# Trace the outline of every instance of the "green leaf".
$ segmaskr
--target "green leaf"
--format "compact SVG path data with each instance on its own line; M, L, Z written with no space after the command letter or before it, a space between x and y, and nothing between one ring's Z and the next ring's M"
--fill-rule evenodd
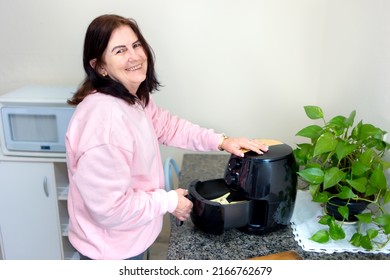
M370 124L363 124L360 129L359 134L360 139L365 139L372 138L382 140L383 138L383 134L382 130Z
M356 110L353 110L350 114L348 118L345 122L348 127L351 127L353 125L356 114Z
M390 214L384 214L382 215L381 215L375 218L374 221L381 226L390 225Z
M378 165L374 170L371 175L369 180L371 185L372 185L381 189L387 189L387 183L385 175L380 165Z
M379 216L375 218L374 217L374 222L376 223L384 229L384 233L386 234L390 234L390 214L383 214Z
M337 210L338 210L338 211L345 220L347 220L349 216L349 210L348 206L339 206Z
M384 226L383 227L384 233L388 235L389 233L390 235L390 225L386 225Z
M373 156L373 151L370 149L365 150L359 157L358 160L363 164L367 166L371 166L371 164Z
M329 233L325 230L319 230L310 238L309 239L319 243L325 243L329 241Z
M372 250L373 248L373 246L370 238L368 238L370 237L366 235L361 238L361 247L365 248L363 249Z
M311 119L322 119L324 116L323 112L321 108L317 106L313 106L309 105L308 106L304 106L304 109L307 116Z
M379 233L378 230L371 228L367 230L367 235L371 240L378 236Z
M311 144L307 143L300 143L302 144L298 144L296 149L294 150L296 151L300 151L298 152L304 156L307 156L313 148L313 146Z
M383 170L386 170L390 168L390 162L389 162L382 160L380 162L383 168Z
M329 120L328 125L329 126L330 126L337 129L346 127L345 126L346 120L347 119L343 116L336 116Z
M350 243L355 246L358 247L362 246L361 245L361 240L363 236L361 233L357 232L355 233L354 233L350 240Z
M317 142L314 149L314 152L313 156L315 156L320 155L325 153L334 151L338 143L335 137L332 133L328 132L326 132L318 138Z
M354 139L362 139L360 138L359 138L360 130L360 129L362 125L362 121L361 121L352 129L351 134L352 138Z
M386 203L390 202L390 191L388 190L386 190L384 197L384 204L388 204Z
M368 198L379 193L379 189L378 188L373 186L369 184L368 184L364 195L365 195L366 198ZM382 192L381 194L383 194Z
M336 136L340 136L343 135L348 127L346 120L347 119L343 116L337 116L333 118L328 122L327 127L333 131Z
M329 233L330 237L334 240L340 240L345 238L345 233L342 227L333 219L328 225L329 225Z
M346 180L347 182L352 188L361 193L364 193L366 190L366 186L368 181L367 178L364 177L353 180Z
M307 143L297 144L297 148L294 149L293 152L295 159L298 165L299 166L303 166L307 165L307 161L309 157L310 159L310 154L312 154L312 151L314 148L315 147L310 144Z
M338 197L342 199L356 198L356 194L354 194L352 190L350 188L343 186L342 185L341 190L338 194Z
M324 225L328 225L329 221L330 223L331 216L327 215L322 216L319 220L318 223Z
M324 189L325 190L335 185L339 182L345 178L345 174L340 169L336 167L333 167L326 171L325 172L323 181L323 185Z
M316 139L317 138L321 135L322 131L322 129L320 126L316 125L310 125L300 130L296 135L296 136L300 136L312 139Z
M360 222L368 224L372 222L372 214L370 213L364 213L360 214L357 214L356 216Z
M316 193L313 195L313 199L311 199L315 202L320 203L324 203L328 201L329 197L328 193L326 192L322 192L320 193Z
M339 142L336 148L336 155L339 161L345 157L349 155L355 151L357 145L355 144L351 144L343 142Z
M296 173L302 178L302 179L309 183L313 185L317 185L323 183L324 173L320 168L307 168L303 170Z
M313 196L319 191L320 187L320 185L309 185L309 191L312 196Z
M354 161L352 165L352 174L356 176L359 176L363 174L370 169L370 168L363 163L359 161Z

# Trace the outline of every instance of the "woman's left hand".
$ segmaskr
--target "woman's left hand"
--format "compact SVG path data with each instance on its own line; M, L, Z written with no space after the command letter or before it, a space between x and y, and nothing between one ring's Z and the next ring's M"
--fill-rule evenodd
M237 156L242 157L244 156L244 152L248 150L255 152L258 154L263 154L268 151L268 145L263 142L256 140L249 139L244 137L240 138L230 138L230 137L225 139L222 143L221 148L226 151Z

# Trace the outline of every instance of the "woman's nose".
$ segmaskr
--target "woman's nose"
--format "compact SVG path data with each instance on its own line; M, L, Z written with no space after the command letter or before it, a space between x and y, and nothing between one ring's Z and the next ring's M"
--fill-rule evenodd
M128 53L128 59L129 61L133 61L139 59L140 55L138 51L134 49L130 49Z

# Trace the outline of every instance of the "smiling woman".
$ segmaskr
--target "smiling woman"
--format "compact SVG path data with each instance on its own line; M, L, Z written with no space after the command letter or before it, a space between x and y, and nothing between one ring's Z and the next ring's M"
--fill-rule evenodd
M260 142L251 141L247 138L232 138L177 117L156 105L150 94L160 86L156 77L152 50L142 35L135 21L115 15L104 15L93 20L87 30L84 46L83 61L86 77L83 83L68 103L77 107L69 124L66 136L66 150L69 180L69 195L68 199L69 221L68 237L71 243L80 254L81 259L142 259L144 253L153 243L161 231L165 213L171 213L181 221L188 219L192 208L192 202L186 198L188 191L184 189L165 190L163 169L160 150L160 144L196 151L214 151L223 150L241 157L243 153L241 149L248 149L260 154L268 150L267 146Z
M72 105L77 105L90 93L91 89L95 89L123 99L131 104L135 103L137 99L145 100L146 106L149 101L149 93L157 89L160 85L156 77L154 67L154 55L151 48L143 36L137 24L134 20L125 18L115 15L103 15L92 21L86 34L84 45L83 64L87 76L82 86L74 97L68 102Z
M114 30L112 34L106 50L103 56L103 62L97 70L103 76L108 76L112 79L124 85L131 94L135 95L141 83L146 79L147 65L147 57L142 45L134 31L128 26L122 26L115 30ZM96 58L91 61L91 66L94 67L96 63Z

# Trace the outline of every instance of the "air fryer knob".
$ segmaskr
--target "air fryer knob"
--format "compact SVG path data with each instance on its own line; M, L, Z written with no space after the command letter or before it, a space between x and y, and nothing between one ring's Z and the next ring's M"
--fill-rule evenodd
M228 169L231 171L235 169L239 169L240 168L242 164L242 160L239 158L231 158L228 163Z
M236 173L227 173L225 177L225 180L226 184L230 186L237 185L238 181L238 175L240 174Z

